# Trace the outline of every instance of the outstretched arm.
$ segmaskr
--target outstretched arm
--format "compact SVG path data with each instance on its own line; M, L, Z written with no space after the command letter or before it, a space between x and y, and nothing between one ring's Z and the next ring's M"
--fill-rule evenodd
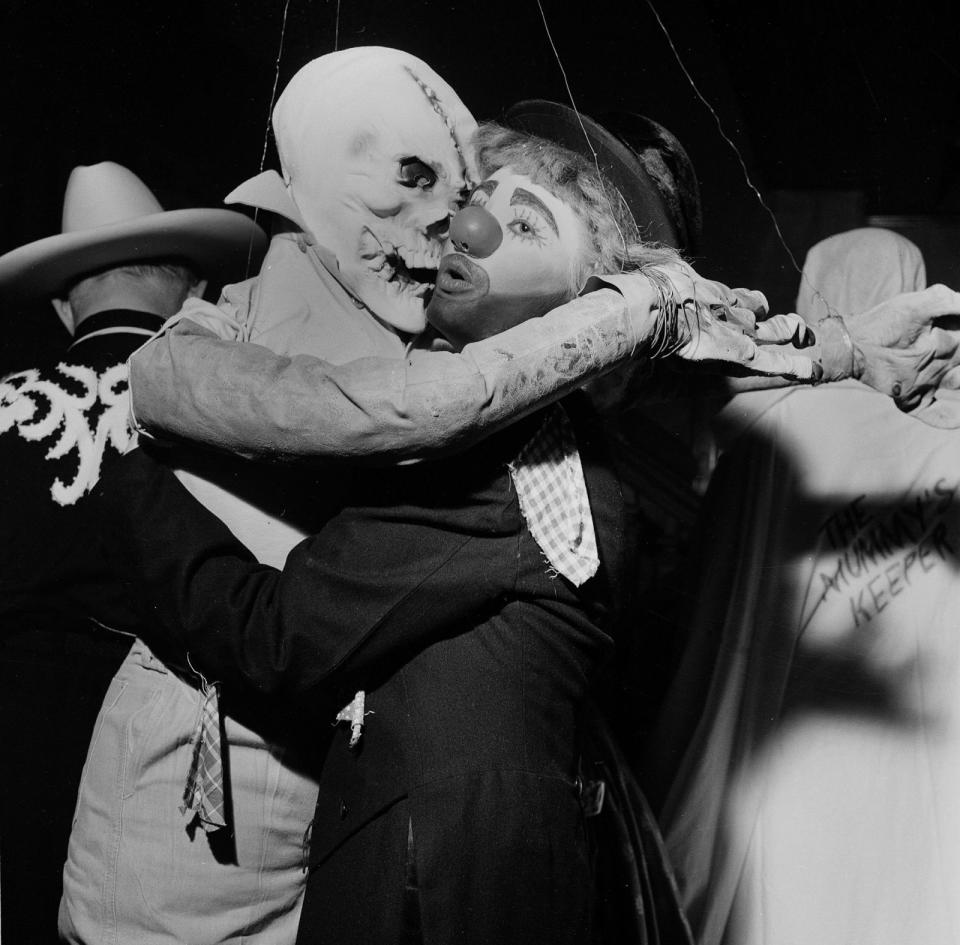
M817 365L817 380L826 382L853 378L894 399L899 407L931 425L949 427L960 425L956 399L937 401L937 390L960 387L960 336L956 316L960 315L960 294L941 284L920 291L900 294L866 311L828 317L808 328L797 314L770 316L762 293L730 288L702 278L685 263L669 266L671 281L684 299L696 299L700 308L683 310L686 332L676 353L686 364L697 363L713 372L730 375L725 382L728 393L789 386L804 378L790 367L804 355ZM622 277L604 277L602 282L622 281ZM757 371L759 357L765 361ZM741 332L729 331L735 325Z
M186 320L146 345L130 359L132 406L141 430L165 437L183 438L250 456L273 458L300 456L324 460L392 462L462 449L631 358L647 358L678 350L692 361L707 357L763 373L786 373L809 380L815 369L803 354L777 359L736 324L714 317L707 303L697 297L714 284L695 275L664 271L655 279L648 272L621 277L614 287L602 287L543 316L466 347L460 354L432 352L405 360L368 358L338 367L309 356L282 357L254 344L225 341ZM713 343L705 353L702 341L708 335Z
M864 312L827 317L814 325L812 343L806 350L823 369L823 381L855 379L892 398L901 410L930 425L948 428L960 427L960 414L956 400L937 393L954 386L960 372L960 331L955 329L956 315L960 314L960 294L943 285L935 285L920 291L900 294ZM783 386L789 382L777 378L740 377L727 379L729 394Z
M105 538L118 569L144 612L143 637L162 654L189 655L191 665L211 678L270 694L336 699L387 662L395 663L443 635L463 630L514 589L520 516L502 516L494 506L471 515L426 510L418 523L409 514L378 520L375 532L350 517L334 518L321 534L306 539L290 553L283 571L259 564L219 519L197 502L168 469L140 448L124 457L98 487L107 522Z

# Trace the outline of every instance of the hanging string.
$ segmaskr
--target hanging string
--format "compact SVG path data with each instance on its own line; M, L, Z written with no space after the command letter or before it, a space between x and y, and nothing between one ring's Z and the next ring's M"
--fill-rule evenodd
M753 183L742 155L735 143L726 133L718 114L711 104L701 92L682 59L663 21L651 0L646 1L666 39L681 70L698 98L711 114L717 126L719 134L735 154L739 163L746 183L770 218L776 233L783 247L797 271L801 273L801 268L785 239L773 211L766 202L761 192Z
M740 165L745 182L771 220L776 236L802 281L807 283L815 295L832 314L836 313L818 289L812 284L790 248L781 230L775 214L766 202L761 192L752 181L745 162L740 151L733 140L727 135L717 112L701 92L682 59L667 28L651 0L645 0L665 37L680 68L697 97L713 116L720 135L734 153Z
M340 0L337 0L336 6L335 25L334 45L333 50L338 52L339 46L340 11Z
M558 65L572 110L575 114L585 141L592 155L594 164L601 184L605 191L605 177L600 168L599 158L587 131L580 112L575 102L572 90L564 67L555 43L553 39L541 0L536 0L547 38ZM620 263L622 268L627 257L629 249L626 238L619 225L618 221L614 218L613 222L619 234L624 252L624 262ZM620 204L629 212L622 194L617 191L617 195L620 199Z
M271 127L272 114L276 98L279 81L281 61L283 50L290 0L285 0L282 17L280 34L275 64L273 83L267 113L261 156L259 164L258 173L262 173L265 165ZM251 232L248 250L245 274L245 278L249 278L251 274L252 251L254 236ZM255 208L253 218L256 224L259 214L259 208Z

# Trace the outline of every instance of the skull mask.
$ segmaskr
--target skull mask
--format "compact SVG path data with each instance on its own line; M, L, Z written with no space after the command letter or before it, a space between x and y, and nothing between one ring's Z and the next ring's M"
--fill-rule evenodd
M421 60L401 51L377 47L359 47L325 55L309 63L294 76L279 99L272 118L286 187L307 227L318 242L335 253L342 282L376 315L402 332L420 332L424 327L424 297L433 281L450 216L476 177L469 143L477 125L451 87Z

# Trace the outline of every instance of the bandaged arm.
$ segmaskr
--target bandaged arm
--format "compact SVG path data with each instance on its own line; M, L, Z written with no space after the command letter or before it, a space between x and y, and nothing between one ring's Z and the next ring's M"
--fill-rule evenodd
M392 462L462 449L629 358L642 345L656 316L652 296L639 313L630 311L620 292L604 288L486 340L468 346L460 353L418 352L405 359L370 357L338 366L312 356L282 357L261 346L222 338L211 328L186 317L141 348L129 361L134 421L141 434L170 439L185 439L251 457L281 459L295 456L325 460Z

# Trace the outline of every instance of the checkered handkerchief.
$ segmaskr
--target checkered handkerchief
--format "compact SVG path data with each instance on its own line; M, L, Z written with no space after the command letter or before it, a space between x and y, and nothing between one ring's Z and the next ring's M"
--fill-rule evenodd
M222 755L218 683L208 684L204 679L200 691L202 697L196 728L192 739L193 749L191 764L184 792L181 813L192 812L205 832L210 832L226 827L223 762Z
M597 543L584 476L574 432L566 413L561 406L555 405L549 412L541 427L509 466L528 528L552 566L578 587L595 574L599 566Z

